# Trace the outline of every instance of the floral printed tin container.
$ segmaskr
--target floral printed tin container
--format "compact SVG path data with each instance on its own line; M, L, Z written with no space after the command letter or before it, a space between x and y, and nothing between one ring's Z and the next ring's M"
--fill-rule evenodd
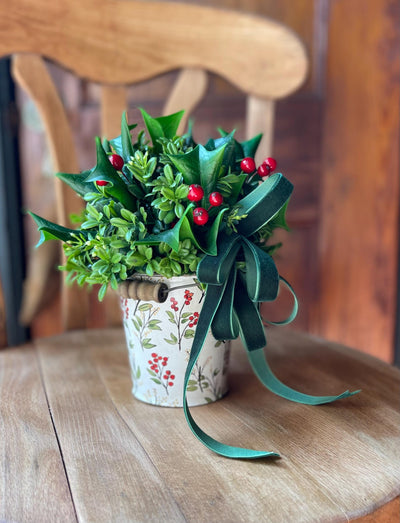
M143 277L145 281L162 282L168 286L168 295L163 303L121 297L121 305L123 313L123 321L127 342L133 386L132 393L138 399L144 402L160 406L183 407L183 396L184 378L197 323L203 302L204 293L197 283L193 275L169 278ZM194 368L187 387L187 399L189 406L196 406L216 401L225 395L228 390L227 374L229 359L229 342L217 341L209 331L203 348Z

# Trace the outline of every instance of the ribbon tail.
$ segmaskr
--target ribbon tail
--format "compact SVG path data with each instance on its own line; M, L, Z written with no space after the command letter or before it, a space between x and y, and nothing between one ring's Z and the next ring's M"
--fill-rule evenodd
M224 293L226 283L221 286L208 286L202 310L197 326L184 381L183 402L184 411L187 422L194 435L208 448L216 453L229 458L254 459L268 457L280 457L278 453L272 452L260 451L227 445L216 440L204 432L197 424L190 413L186 395L188 382L192 371L204 344L205 339Z
M262 321L257 308L244 291L243 285L238 278L238 288L242 288L242 292L238 292L234 304L235 310L240 327L240 331L243 344L247 352L248 358L255 373L264 386L274 393L282 397L291 401L311 405L316 405L328 403L354 395L360 391L352 392L347 391L337 396L313 396L299 392L283 384L273 373L266 360L264 349L266 342Z
M247 351L248 357L252 367L255 373L264 386L268 388L272 392L284 398L294 402L310 405L317 405L330 403L337 400L352 396L361 391L353 391L355 392L346 391L339 395L335 396L313 396L299 392L283 384L273 373L266 360L265 354L263 349L259 349L254 351Z

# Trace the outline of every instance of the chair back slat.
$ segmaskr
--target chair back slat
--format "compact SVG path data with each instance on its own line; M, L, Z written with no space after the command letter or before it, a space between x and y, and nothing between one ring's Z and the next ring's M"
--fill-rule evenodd
M17 54L13 56L12 74L16 81L30 96L42 118L55 172L71 173L79 171L72 131L62 102L44 61L39 55ZM62 323L65 330L84 328L86 324L88 305L88 297L86 291L76 285L72 286L62 285ZM59 180L55 178L56 202L48 219L54 219L64 226L70 226L69 216L73 213L79 214L83 207L83 203L70 188ZM40 273L36 277L39 284L29 286L30 291L36 294L29 297L30 310L34 310L36 303L41 300L46 282L47 271L43 271L43 278ZM42 268L47 269L45 263Z
M178 134L182 134L186 129L188 120L192 112L201 101L206 93L208 81L208 76L206 71L198 68L186 68L181 71L172 89L164 106L163 111L163 115L171 114L180 110L184 109L185 113L178 128Z
M102 136L111 139L121 134L121 116L127 109L127 88L123 85L101 85L101 132Z
M256 161L257 165L261 163L264 158L272 155L273 134L274 124L275 102L271 99L263 99L256 96L247 96L246 113L246 137L249 138L259 133L264 133L256 154Z
M62 102L44 61L39 55L16 54L13 58L12 74L18 84L29 94L42 118L55 172L78 172L79 168L75 148L72 131ZM60 182L56 184L57 204L57 219L61 225L68 226L70 213L79 213L82 207L75 194L69 187Z

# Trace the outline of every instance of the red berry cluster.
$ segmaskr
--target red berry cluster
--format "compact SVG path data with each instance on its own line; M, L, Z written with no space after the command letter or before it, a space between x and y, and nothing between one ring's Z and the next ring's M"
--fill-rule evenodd
M166 382L162 385L167 389L168 386L173 386L174 384L175 375L171 374L171 370L165 370L163 375L163 371L162 367L166 367L168 362L168 357L164 357L160 356L156 353L152 353L151 356L153 359L148 361L151 370L157 374L159 379L163 378Z
M160 356L159 357L157 353L152 353L151 355L153 359L148 361L149 364L151 369L152 370L156 372L159 370L159 365L166 366L168 361L168 357L164 357Z
M267 157L263 162L257 169L257 172L260 177L265 177L272 173L277 167L277 163L275 159L271 157ZM240 165L243 172L247 174L251 174L255 172L256 166L254 159L250 157L247 157L242 160Z
M171 304L171 309L175 310L173 311L178 311L178 304L177 300L173 297L170 298Z
M163 378L167 380L171 380L172 381L168 381L168 385L171 386L174 384L173 381L175 379L175 375L171 374L171 371L167 370L164 375Z
M199 313L198 312L194 312L189 318L189 322L188 326L191 328L198 324Z
M190 301L191 302L193 297L193 293L186 289L184 294L185 304L186 305L190 305Z
M208 210L207 210L202 207L198 207L193 210L193 220L195 224L200 226L204 225L208 222L209 218ZM193 202L199 202L204 196L204 191L202 187L198 184L192 184L189 188L188 199ZM215 191L209 195L209 199L210 207L219 207L223 202L223 197L219 192Z
M121 171L124 165L124 161L122 157L120 155L116 154L112 154L107 157L112 165L116 170ZM109 182L108 182L104 180L97 180L96 182L97 186L107 186Z

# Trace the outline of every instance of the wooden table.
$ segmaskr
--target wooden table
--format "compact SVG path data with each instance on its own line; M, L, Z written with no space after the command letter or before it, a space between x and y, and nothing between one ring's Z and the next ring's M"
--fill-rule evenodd
M77 331L55 338L47 338L23 347L0 351L0 522L7 522L196 522L338 522L366 515L384 504L387 521L397 521L398 502L387 503L400 494L400 416L398 408L400 375L398 370L363 354L283 329L270 329L269 334L269 360L277 375L289 385L312 394L335 394L347 389L363 389L362 394L325 406L313 407L296 404L275 396L261 386L251 371L239 343L234 342L231 371L231 393L221 401L191 410L202 428L225 443L267 450L278 450L282 456L281 460L237 461L217 456L201 445L187 427L182 410L150 406L133 399L124 338L121 330Z

